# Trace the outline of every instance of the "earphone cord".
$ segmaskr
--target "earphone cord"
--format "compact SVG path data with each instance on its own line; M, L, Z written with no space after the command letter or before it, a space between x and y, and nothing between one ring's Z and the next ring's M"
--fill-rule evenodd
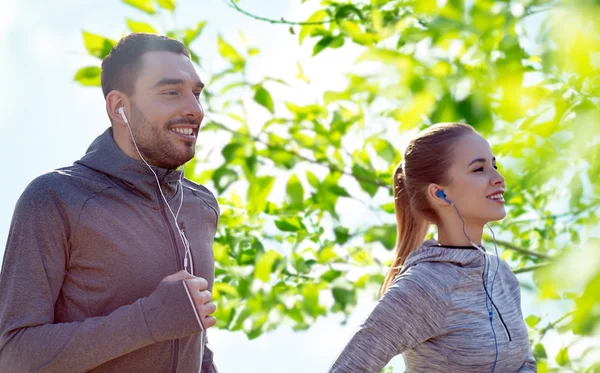
M490 292L490 296L489 300L493 305L493 290L496 277L497 273L499 269L499 257L494 232L487 222L486 225L492 234L495 251L497 259L497 266L493 276L492 281ZM492 305L490 305L488 311L490 315L490 321L495 340L496 341L496 335L493 324L492 318L493 312ZM491 372L494 373L498 358L498 348L497 343L495 343L496 351L496 355L493 367ZM486 295L486 308L488 303L488 298ZM489 262L488 264L488 275L489 273ZM488 277L486 274L486 282Z
M175 226L183 243L185 249L184 268L187 272L187 265L188 255L191 259L190 247L189 242L179 227L177 222L177 218L181 209L184 195L183 190L182 179L184 174L185 164L183 167L182 173L178 182L180 189L180 202L176 215L172 210L162 190L158 176L141 154L135 140L130 126L128 122L126 122L130 134L135 148L142 161L143 161L155 177L161 196L173 218ZM201 330L200 335L200 346L199 369L199 373L202 369L202 364L204 352L204 341L205 329L200 321ZM191 270L189 273L194 274L193 264L193 260L190 260Z
M176 214L174 213L169 204L160 185L160 182L156 173L149 164L144 158L141 154L135 140L130 126L127 124L134 146L137 152L141 159L152 173L157 183L161 196L171 215L173 217L175 226L185 249L184 260L184 269L189 273L193 274L193 262L192 265L191 272L188 271L187 264L188 260L188 256L190 256L189 242L179 227L177 222L177 218L181 209L183 201L183 188L181 180L183 176L183 170L179 180L180 192L180 204ZM185 168L185 164L183 167Z
M465 222L460 213L458 209L454 204L455 203L449 202L455 209L459 217L462 222L462 227L463 233L472 245L481 251L486 258L486 260L484 263L484 272L485 278L484 283L484 287L486 294L486 308L488 312L489 318L490 323L494 338L495 350L495 358L492 369L492 373L494 373L498 358L498 348L497 337L493 323L493 309L492 307L493 303L492 299L493 293L493 289L497 272L499 268L499 259L497 247L494 233L490 226L486 222L486 225L492 233L495 250L497 258L497 267L494 274L490 291L488 303L488 296L487 287L489 275L489 266L490 268L489 258L486 254L484 250L480 247L472 242L470 238L467 234L465 230ZM491 303L492 305L488 304Z

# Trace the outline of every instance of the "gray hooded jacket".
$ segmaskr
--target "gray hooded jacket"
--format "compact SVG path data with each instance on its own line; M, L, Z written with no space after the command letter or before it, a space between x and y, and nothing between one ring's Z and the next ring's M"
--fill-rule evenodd
M380 372L395 355L402 354L408 373L433 372L456 372L473 373L492 372L496 352L494 336L495 331L498 347L498 358L494 373L537 372L536 364L529 343L527 330L521 310L519 283L507 264L497 257L480 251L472 247L440 247L435 240L427 240L420 248L409 254L399 275L335 361L330 372L337 373ZM492 295L493 305L489 302L484 285L484 269L488 257L490 265L488 291L490 293L493 274L499 264ZM493 310L493 333L485 299Z
M48 372L109 372L204 373L215 372L211 350L206 348L200 369L200 328L183 282L160 282L164 277L183 269L184 249L152 174L144 164L126 156L116 144L109 129L95 140L83 158L71 166L42 175L28 186L17 203L9 233L0 279L0 373ZM183 184L184 201L178 220L190 243L195 275L206 279L211 290L214 276L213 243L219 216L217 200L206 188L184 179ZM155 168L170 205L176 212L180 201L179 171Z

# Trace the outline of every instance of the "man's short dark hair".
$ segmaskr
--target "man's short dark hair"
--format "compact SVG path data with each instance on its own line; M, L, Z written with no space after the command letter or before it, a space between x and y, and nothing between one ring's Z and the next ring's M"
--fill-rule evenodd
M190 54L185 45L174 39L165 36L147 33L131 33L121 39L118 43L104 59L102 63L101 81L102 89L105 99L112 90L117 90L130 95L134 94L135 81L138 73L142 67L141 62L141 58L145 53L153 51L166 51L184 55L189 58Z

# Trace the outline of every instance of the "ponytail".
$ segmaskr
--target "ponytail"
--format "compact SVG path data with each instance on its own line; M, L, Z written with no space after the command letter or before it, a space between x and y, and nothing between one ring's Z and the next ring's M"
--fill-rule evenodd
M411 198L413 194L407 186L406 179L403 168L403 162L395 170L393 178L393 188L395 204L395 211L397 223L397 234L395 247L395 251L391 267L387 274L380 295L384 294L398 274L406 258L410 253L421 245L426 236L429 224L421 214L416 213L411 205Z

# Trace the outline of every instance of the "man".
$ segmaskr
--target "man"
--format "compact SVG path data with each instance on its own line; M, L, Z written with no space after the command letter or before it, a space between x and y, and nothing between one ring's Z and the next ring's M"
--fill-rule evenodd
M215 197L204 187L182 178L177 168L193 158L203 112L199 99L203 86L190 60L188 49L176 40L149 34L131 34L122 39L103 61L101 80L111 127L93 142L84 156L72 165L40 176L27 187L16 206L8 238L0 279L0 371L4 373L20 372L146 372L169 373L216 372L210 349L205 347L204 329L215 325L214 306L210 301L214 275L212 245L219 217L219 209Z

